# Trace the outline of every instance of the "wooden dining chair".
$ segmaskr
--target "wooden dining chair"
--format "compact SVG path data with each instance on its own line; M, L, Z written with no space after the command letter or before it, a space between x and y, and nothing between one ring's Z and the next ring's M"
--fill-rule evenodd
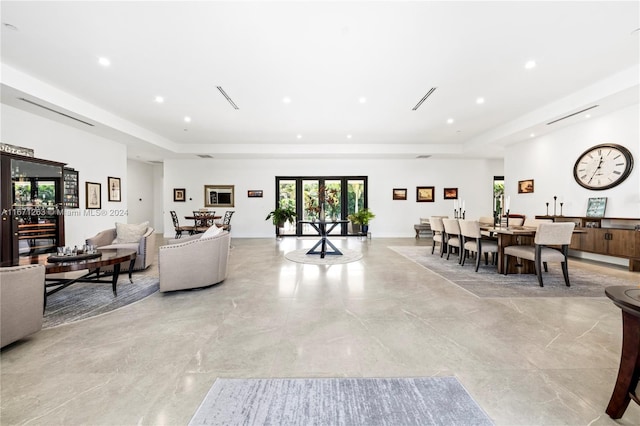
M509 268L509 257L514 257L534 261L536 273L539 285L543 288L542 269L543 262L547 272L547 262L560 262L566 286L570 286L567 261L568 251L575 225L572 221L563 223L539 223L534 239L534 245L513 245L504 248L504 273L506 276ZM560 246L560 248L550 247L548 246Z
M484 238L481 232L479 221L461 220L459 222L462 238L462 247L463 249L461 265L464 266L466 257L471 253L476 253L476 265L475 272L478 271L482 256L484 255L486 266L488 263L488 253L492 253L492 260L494 264L497 264L497 260L498 246L497 241Z
M225 230L229 231L230 233L231 227L231 218L234 213L234 211L226 211L221 224L221 225L218 226L221 227Z
M206 223L206 214L203 212L198 210L194 210L193 212L194 222L194 233L203 233L209 228Z
M457 250L458 254L458 262L461 263L462 253L462 239L460 231L460 227L457 219L452 219L444 218L443 223L445 232L447 248L447 260L449 260L450 255L452 251Z
M175 232L175 237L176 239L181 238L183 232L188 232L191 236L194 232L194 226L182 226L179 224L179 220L177 215L175 211L170 211L174 227Z

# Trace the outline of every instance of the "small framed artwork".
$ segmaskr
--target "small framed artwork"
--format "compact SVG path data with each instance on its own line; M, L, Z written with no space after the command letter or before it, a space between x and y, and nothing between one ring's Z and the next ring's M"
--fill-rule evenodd
M204 207L234 207L234 185L204 185Z
M518 181L518 193L533 193L534 191L534 181L533 179L530 179L526 180Z
M407 189L405 188L394 188L393 191L393 200L407 200Z
M101 184L92 182L86 182L86 209L101 209Z
M186 189L184 188L174 188L173 191L173 201L176 202L185 202L186 200Z
M250 198L262 198L263 196L263 190L248 190L247 192L247 196Z
M113 202L121 202L121 179L116 177L108 177L108 201Z
M419 202L434 202L434 192L435 188L432 186L428 186L430 187L417 187L416 192L416 201Z
M458 188L444 188L444 193L443 198L446 199L458 199Z
M607 197L598 197L594 198L589 198L587 207L586 216L596 218L603 218L605 214L606 205L607 201Z

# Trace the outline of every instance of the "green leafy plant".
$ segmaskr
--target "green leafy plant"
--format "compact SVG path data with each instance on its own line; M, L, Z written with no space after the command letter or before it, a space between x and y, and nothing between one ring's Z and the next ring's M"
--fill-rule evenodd
M279 227L283 226L285 222L294 223L296 217L296 213L294 208L290 205L286 205L277 208L270 212L269 213L265 220L271 219L273 224Z
M363 208L356 212L349 215L348 218L353 224L368 225L371 219L375 218L375 214L371 212L368 208Z

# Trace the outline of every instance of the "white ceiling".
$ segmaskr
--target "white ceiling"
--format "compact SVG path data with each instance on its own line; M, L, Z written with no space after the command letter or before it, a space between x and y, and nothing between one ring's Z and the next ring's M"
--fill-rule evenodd
M638 1L472 2L207 2L26 2L2 1L2 102L129 143L130 158L157 160L207 154L217 157L283 157L367 155L375 157L430 155L471 155L500 156L503 146L551 130L546 122L597 104L592 116L638 101L638 81L640 9ZM94 124L90 127L18 100L20 96ZM612 74L636 69L631 83L609 84ZM215 87L221 86L240 108L235 110ZM437 89L416 111L411 110L432 87ZM585 118L579 114L556 125L569 125ZM109 68L97 64L101 55L111 60ZM538 66L528 71L523 64L534 59ZM164 96L164 104L155 103L155 96ZM475 104L478 97L485 97L484 105Z

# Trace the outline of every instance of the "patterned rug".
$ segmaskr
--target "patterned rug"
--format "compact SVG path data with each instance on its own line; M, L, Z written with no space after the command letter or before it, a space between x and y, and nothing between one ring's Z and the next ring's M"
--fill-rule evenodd
M395 426L408 425L493 425L492 421L475 402L455 377L431 377L427 378L376 378L274 379L217 379L189 424L193 426L200 425L332 425L364 425L368 426L383 425Z
M113 295L111 284L101 283L75 283L66 288L48 296L43 322L43 328L49 328L77 321L106 313L138 301L158 291L160 278L133 274L133 284L129 281L127 273L120 275L117 287L117 296Z
M548 273L543 273L544 288L539 286L535 274L498 274L494 265L484 265L484 261L480 264L479 272L475 273L475 262L466 261L464 266L460 266L457 261L457 257L452 256L449 260L440 257L437 250L432 256L431 247L405 246L395 246L389 248L410 260L428 269L479 297L487 298L508 297L605 297L604 289L609 286L630 286L639 285L638 281L632 281L592 272L578 267L569 259L568 267L571 287L566 287L559 264L549 264Z
M363 256L361 252L355 250L340 248L342 255L325 255L324 259L320 258L320 255L315 254L313 255L306 255L310 248L305 248L303 249L299 249L285 254L285 258L293 262L318 265L324 265L343 264L353 262L362 259Z

